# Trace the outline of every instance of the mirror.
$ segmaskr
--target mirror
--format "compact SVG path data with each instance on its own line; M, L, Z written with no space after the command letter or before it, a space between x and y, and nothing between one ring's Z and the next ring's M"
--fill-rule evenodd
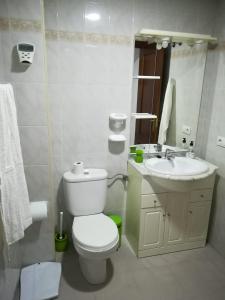
M197 41L194 44L184 40L184 42L171 42L167 39L163 39L159 42L148 40L141 41L135 37L134 62L133 69L132 106L132 113L138 113L137 115L145 113L156 115L158 119L138 119L133 117L131 123L131 132L130 145L145 144L156 144L158 143L176 147L182 147L184 137L188 148L191 141L195 142L197 131L199 113L207 50L207 42ZM150 76L157 76L152 78Z

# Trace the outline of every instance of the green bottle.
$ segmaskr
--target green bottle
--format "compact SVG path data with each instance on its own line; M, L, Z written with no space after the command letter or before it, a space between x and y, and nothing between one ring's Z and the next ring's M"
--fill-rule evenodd
M130 153L135 154L136 154L136 146L134 145L132 146L130 146Z
M142 163L143 161L143 157L144 151L140 149L137 149L136 151L135 162L138 163Z

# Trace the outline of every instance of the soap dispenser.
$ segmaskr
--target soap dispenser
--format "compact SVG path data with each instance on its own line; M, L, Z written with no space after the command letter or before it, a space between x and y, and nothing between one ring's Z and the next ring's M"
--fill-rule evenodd
M189 152L187 152L187 157L192 158L196 157L195 156L193 149L194 147L194 141L191 141L189 145Z
M182 147L183 149L187 149L187 147L186 138L183 138L182 141Z

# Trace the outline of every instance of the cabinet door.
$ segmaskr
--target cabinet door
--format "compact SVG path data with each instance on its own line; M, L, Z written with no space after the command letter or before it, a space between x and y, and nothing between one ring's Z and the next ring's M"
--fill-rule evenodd
M206 239L208 227L209 218L211 205L211 201L201 201L199 202L190 202L188 205L188 209L186 237L186 241L190 241L189 242L198 240L202 240Z
M163 244L164 237L165 219L165 211L164 207L157 207L159 208L155 208L143 209L141 211L140 236L139 243L139 250L143 250L153 248L161 247Z
M180 243L184 242L185 237L186 217L187 206L189 194L187 193L182 193L176 192L178 193L169 193L168 196L168 201L166 215L165 239L165 244L167 245L171 245Z

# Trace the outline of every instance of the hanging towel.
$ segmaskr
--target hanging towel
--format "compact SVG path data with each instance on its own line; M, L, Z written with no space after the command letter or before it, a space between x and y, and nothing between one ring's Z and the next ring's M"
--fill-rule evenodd
M166 143L167 136L167 132L169 125L172 109L173 102L173 98L175 86L175 80L171 78L168 81L168 82L165 95L164 102L161 119L158 138L158 143L161 144L161 145Z
M30 210L29 199L23 164L17 119L16 109L13 90L12 86L9 84L2 84L0 87L0 164L1 192L0 205L2 221L4 229L5 237L7 244L9 245L24 237L24 230L32 223L32 219Z

